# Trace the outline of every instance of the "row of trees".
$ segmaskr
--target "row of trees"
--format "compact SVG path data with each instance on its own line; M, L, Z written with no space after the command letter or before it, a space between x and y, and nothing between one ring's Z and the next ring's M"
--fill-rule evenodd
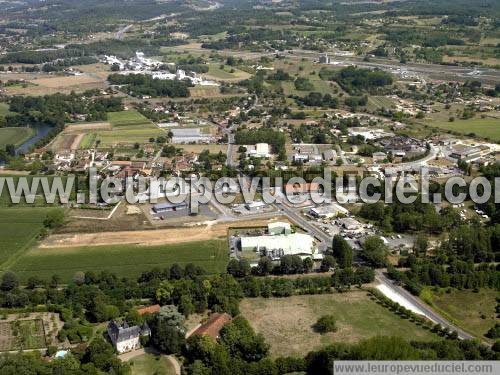
M108 76L108 80L111 84L118 85L124 85L127 93L134 96L169 97L190 97L189 89L192 85L190 81L186 80L164 80L158 79L146 74L132 74L128 75L116 74L112 74Z
M411 265L409 270L403 272L391 267L388 268L390 277L402 283L408 290L417 295L419 295L423 285L437 286L445 288L450 287L461 289L469 289L490 288L500 290L500 266L485 264L476 265L455 259L449 261L449 264L442 264L436 263L436 259L418 259Z

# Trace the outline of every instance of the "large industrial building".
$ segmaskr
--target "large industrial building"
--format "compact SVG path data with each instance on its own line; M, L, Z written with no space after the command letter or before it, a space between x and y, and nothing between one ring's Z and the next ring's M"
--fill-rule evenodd
M315 241L313 237L307 234L299 233L291 233L291 228L289 223L273 223L268 225L268 235L257 236L241 237L241 248L242 252L248 252L252 251L257 253L261 256L267 256L274 260L278 260L285 255L298 255L303 259L307 258L316 259L321 259L322 255L318 253Z

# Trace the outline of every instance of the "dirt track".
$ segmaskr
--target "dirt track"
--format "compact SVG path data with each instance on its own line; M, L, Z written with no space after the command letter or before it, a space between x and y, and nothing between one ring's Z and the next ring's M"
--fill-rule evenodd
M229 227L239 227L264 226L277 219L262 220L230 222L225 223L205 224L189 227L173 228L153 230L132 231L110 232L95 233L61 234L51 235L40 244L39 248L62 248L73 247L98 246L132 244L146 246L162 245L189 242L209 240L219 238L226 238Z

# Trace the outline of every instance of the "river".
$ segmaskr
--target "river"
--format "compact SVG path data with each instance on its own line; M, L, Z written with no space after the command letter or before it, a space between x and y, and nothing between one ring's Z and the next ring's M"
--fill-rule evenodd
M54 128L47 125L40 125L35 128L37 132L37 134L31 138L26 141L16 149L16 155L28 153L31 147L35 145L38 141L46 136L52 129Z

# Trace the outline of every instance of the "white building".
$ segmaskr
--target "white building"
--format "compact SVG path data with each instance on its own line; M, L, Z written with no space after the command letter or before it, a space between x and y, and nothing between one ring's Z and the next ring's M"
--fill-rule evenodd
M269 235L261 236L241 237L241 247L242 251L254 251L264 256L267 256L274 260L279 260L282 256L289 255L299 255L302 259L309 258L315 259L319 256L314 238L308 234L296 233L291 234Z
M247 155L252 157L263 158L267 158L271 157L269 144L265 143L259 143L254 146L250 145L246 146L247 150Z
M140 336L149 336L151 332L149 327L146 322L142 327L136 326L131 327L125 322L122 324L117 323L116 321L111 321L108 325L107 331L113 345L119 354L138 349L140 346Z
M269 235L241 237L241 250L246 252L251 251L255 252L262 256L267 256L274 260L278 260L285 255L298 255L303 259L308 258L315 259L321 259L322 255L317 250L315 240L311 235L300 233L291 233L291 227L289 223L283 222L268 223L268 231Z
M323 206L314 207L309 210L308 214L315 218L325 218L330 219L336 217L340 215L348 215L349 211L337 203L331 203L331 204Z

